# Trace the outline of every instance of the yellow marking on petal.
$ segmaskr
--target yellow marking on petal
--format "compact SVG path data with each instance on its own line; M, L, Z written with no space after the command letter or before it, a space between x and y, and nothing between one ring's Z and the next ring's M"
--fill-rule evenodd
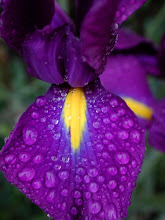
M63 113L64 122L66 126L67 129L69 129L70 127L71 143L73 150L75 150L79 149L81 142L83 134L84 128L85 130L86 118L86 101L83 89L81 88L72 88L69 92L67 96L64 104Z
M129 98L123 98L127 104L136 115L144 119L149 120L151 119L153 112L153 110L151 108L144 104L133 99Z

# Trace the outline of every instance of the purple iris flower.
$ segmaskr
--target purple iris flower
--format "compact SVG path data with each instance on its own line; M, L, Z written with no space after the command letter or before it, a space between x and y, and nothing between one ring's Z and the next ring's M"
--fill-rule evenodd
M165 38L163 35L162 42L160 48L155 47L151 42L137 35L129 30L120 30L119 35L119 39L116 45L112 55L108 59L106 69L100 77L102 83L105 88L109 91L113 92L123 98L129 106L139 118L141 125L148 131L149 135L149 143L156 148L164 152L165 152L165 135L164 131L165 113L165 99L160 101L155 97L150 88L149 84L147 80L147 75L150 74L156 77L164 77L165 47ZM122 65L117 65L120 63Z
M35 101L20 118L0 154L0 167L9 182L17 186L19 190L23 193L48 214L57 220L77 219L88 220L104 219L109 220L120 220L127 216L127 209L130 204L131 195L136 183L137 178L140 171L144 154L144 132L139 125L137 118L122 99L106 90L99 81L98 75L103 72L107 58L115 44L117 36L117 23L120 24L131 14L145 2L144 0L77 0L77 18L75 26L54 0L2 0L3 11L1 18L1 24L0 33L2 38L13 48L19 51L27 64L29 73L33 76L52 84L48 92L43 96L38 97ZM123 72L122 78L127 74ZM124 64L119 62L118 66Z

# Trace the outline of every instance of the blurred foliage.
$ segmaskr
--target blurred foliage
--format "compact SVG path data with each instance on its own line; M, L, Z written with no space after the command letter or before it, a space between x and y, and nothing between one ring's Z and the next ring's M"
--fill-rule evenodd
M4 143L4 138L9 135L19 117L34 100L36 96L44 94L46 92L50 85L39 80L33 78L27 74L25 65L22 59L15 52L10 49L0 40L0 147L2 147ZM134 191L131 205L129 209L129 220L165 220L165 156L161 153L153 149L149 146L147 146L146 155L141 173L138 180L136 189ZM46 214L30 201L13 186L6 181L2 173L0 175L0 220L47 220ZM152 40L159 45L161 36L165 29L165 0L150 0L127 21L123 24L132 29L138 33ZM152 89L158 98L163 98L165 95L165 83L161 78L161 80L150 77L149 81ZM64 9L74 17L74 13L73 0L59 0L59 2Z

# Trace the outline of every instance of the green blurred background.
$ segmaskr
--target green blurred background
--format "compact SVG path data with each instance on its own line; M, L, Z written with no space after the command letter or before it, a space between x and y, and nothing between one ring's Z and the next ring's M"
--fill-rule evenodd
M4 140L9 134L18 119L21 115L34 100L36 96L44 94L46 92L50 85L34 78L27 74L25 65L22 59L4 43L0 39L0 147L4 146ZM165 155L155 150L149 146L147 146L146 155L141 173L138 180L136 189L134 191L129 209L129 220L165 220ZM13 186L6 181L2 173L0 175L0 220L47 220L46 214L30 201ZM152 40L157 44L159 44L163 31L165 31L165 0L149 0L146 4L131 17L124 25L125 26L129 27L138 33ZM149 77L149 81L155 95L159 98L165 97L165 81ZM59 2L64 9L74 17L73 0L59 0Z

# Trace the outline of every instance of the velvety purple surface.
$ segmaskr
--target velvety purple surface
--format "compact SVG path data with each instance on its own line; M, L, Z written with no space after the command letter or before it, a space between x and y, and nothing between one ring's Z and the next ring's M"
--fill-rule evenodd
M20 118L15 128L11 134L0 154L0 168L5 174L7 180L18 187L30 199L47 213L57 220L75 219L87 220L99 219L112 220L120 220L127 216L127 209L130 204L130 200L132 192L135 186L137 177L140 172L145 149L144 146L144 133L139 126L138 121L133 113L127 106L123 100L107 91L97 81L83 88L87 102L87 110L86 114L87 120L80 149L75 152L72 150L70 142L70 133L66 128L62 116L62 112L65 99L69 89L68 87L58 87L53 84L45 96L39 97L34 102Z
M65 80L73 87L82 87L97 78L97 76L95 72L83 59L83 57L81 53L81 44L79 38L75 37L73 33L72 33L70 29L68 29L68 34L66 42L66 56L64 60L65 64L65 71L66 69L65 76Z
M31 33L37 28L41 29L50 23L52 19L55 9L54 4L54 0L34 0L36 1L28 0L6 0L4 6L4 10L1 15L2 24L0 28L0 34L2 38L6 41L8 45L14 48L20 49L22 43L29 33Z
M64 59L63 55L65 48L64 49L64 44L66 36L66 29L67 28L63 27L57 30L57 31L58 32L54 31L48 35L47 33L46 36L43 32L39 31L35 31L28 40L25 41L22 45L22 55L28 67L28 72L33 76L42 80L46 82L60 84L64 82L64 76L65 72L64 67Z
M114 22L115 13L119 4L120 0L101 0L103 1L96 0L86 15L82 24L80 32L80 38L82 46L82 53L86 61L96 72L101 73L103 70L105 66L106 62L106 58L112 50L116 42L118 25Z
M143 67L136 57L135 57L131 55L113 55L115 56L110 56L107 63L106 69L102 75L100 75L100 78L103 86L109 91L111 91L116 94L122 97L130 97L140 102L141 102L154 109L157 102L150 89L147 80L146 73Z
M120 24L123 22L133 13L147 1L145 0L121 0L116 13L116 21L119 25Z

